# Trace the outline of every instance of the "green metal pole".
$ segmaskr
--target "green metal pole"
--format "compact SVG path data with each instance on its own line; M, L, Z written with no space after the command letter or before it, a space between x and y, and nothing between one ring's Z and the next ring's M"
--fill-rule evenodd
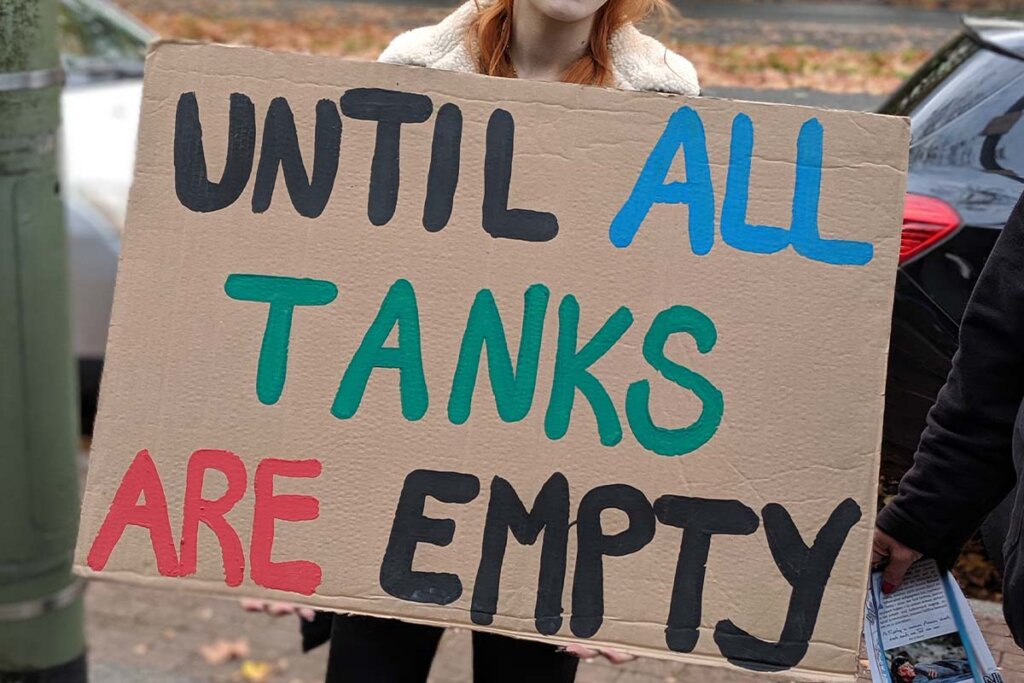
M77 431L71 351L65 230L56 169L61 75L57 44L57 0L0 0L0 683L75 683L86 680L82 600L79 582L70 574L79 506L75 458Z

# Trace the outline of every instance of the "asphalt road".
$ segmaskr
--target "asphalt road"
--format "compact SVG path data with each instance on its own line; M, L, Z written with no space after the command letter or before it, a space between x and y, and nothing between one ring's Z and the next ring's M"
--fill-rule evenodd
M840 24L855 26L883 26L896 25L947 28L956 26L959 20L957 13L941 10L932 10L841 2L829 2L821 3L784 1L771 3L728 0L671 0L684 16L701 20L739 19L760 22L788 22ZM428 7L450 6L454 3L443 0L375 0L375 4L386 5L412 5ZM366 0L325 0L340 4ZM306 2L324 2L324 0L302 0Z
M710 20L741 19L759 22L772 22L823 23L832 25L859 26L911 26L947 29L955 27L960 21L957 13L940 10L926 10L911 8L838 2L817 3L799 2L786 2L760 3L698 0L673 0L673 4L687 17Z
M673 37L682 41L717 43L801 44L833 49L846 47L863 50L885 50L911 47L935 49L957 29L961 17L955 12L890 6L883 4L857 4L850 2L783 0L775 2L753 2L741 0L672 0L684 20L683 25L671 31ZM231 0L215 7L217 16L235 15L275 17L324 5L365 5L368 0L290 0L286 3L273 0ZM376 6L407 7L443 10L458 4L461 0L369 0ZM210 11L209 0L132 0L145 4Z

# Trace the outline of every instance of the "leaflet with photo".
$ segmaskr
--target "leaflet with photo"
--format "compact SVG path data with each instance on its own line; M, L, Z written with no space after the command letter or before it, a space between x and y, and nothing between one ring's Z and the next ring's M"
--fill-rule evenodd
M873 574L865 611L864 634L873 683L1004 683L990 650L986 644L967 601L959 587L947 572L941 571L933 560L922 560L911 567L901 588L888 596L881 591L882 573Z

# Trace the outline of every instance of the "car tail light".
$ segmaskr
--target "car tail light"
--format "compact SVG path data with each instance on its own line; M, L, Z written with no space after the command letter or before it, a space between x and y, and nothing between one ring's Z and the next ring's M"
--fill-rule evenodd
M906 197L899 260L899 264L904 264L922 254L951 235L961 224L961 218L954 208L942 200L932 197L908 193Z

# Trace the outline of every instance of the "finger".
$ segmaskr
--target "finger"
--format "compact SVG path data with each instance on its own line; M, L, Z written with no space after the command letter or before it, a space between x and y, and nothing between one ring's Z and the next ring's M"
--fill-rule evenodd
M888 558L888 549L882 546L880 540L876 539L873 545L872 550L871 563L872 567L876 568Z
M270 603L268 610L271 615L278 616L282 616L294 613L296 610L295 604L279 601Z
M891 552L889 562L884 570L882 580L883 582L882 587L883 593L889 594L896 590L902 584L907 571L916 559L914 552L904 548L896 549Z
M872 567L877 567L888 559L892 548L892 539L876 528L873 536L871 561Z
M572 644L565 647L565 652L582 659L592 659L600 655L599 651L591 648L576 644Z
M616 665L621 664L635 660L636 656L616 650L602 650L601 653L607 660Z
M300 607L296 610L300 618L306 621L311 622L315 620L315 612L312 608L304 607Z
M263 611L266 605L265 601L249 598L244 598L239 601L242 608L247 611L254 612Z

